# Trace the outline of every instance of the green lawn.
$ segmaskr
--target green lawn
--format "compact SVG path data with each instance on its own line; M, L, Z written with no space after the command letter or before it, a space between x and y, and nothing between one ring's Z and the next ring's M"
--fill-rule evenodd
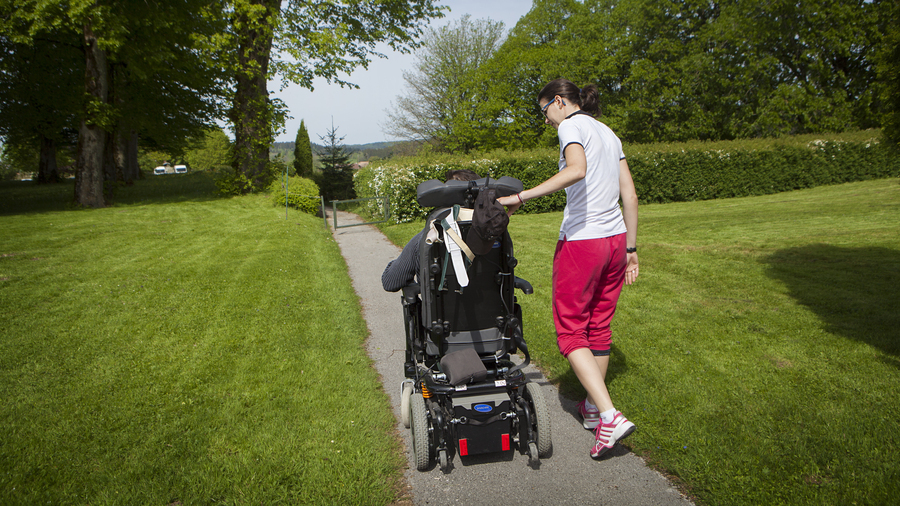
M833 186L753 198L641 206L638 240L642 274L636 285L624 289L613 326L614 346L608 381L614 402L639 428L628 441L633 450L676 478L700 504L893 504L900 498L900 348L900 180L889 179ZM521 296L529 348L549 377L574 399L584 392L557 349L550 310L550 268L562 213L513 216L511 228L519 263L517 274L534 284L535 295ZM393 241L401 245L423 226L419 223L383 227Z
M271 206L265 196L218 199L206 175L156 177L119 190L113 207L100 210L70 210L72 185L40 187L21 182L0 185L0 504L160 504L255 503L385 504L395 500L404 460L393 434L389 405L362 346L366 331L344 264L321 219ZM639 242L642 273L637 285L625 288L614 325L614 349L609 382L616 405L639 426L628 442L636 452L671 474L702 504L890 504L900 497L900 401L896 392L900 377L900 181L891 178L761 197L641 207ZM560 214L514 216L511 227L521 265L516 273L533 283L536 294L521 297L530 348L548 375L575 399L583 393L556 348L549 307L550 265ZM391 239L403 245L422 225L384 227Z
M387 399L362 345L367 333L341 254L319 218L274 207L261 195L229 199L215 198L211 178L202 174L153 178L119 190L113 207L97 210L71 210L72 183L39 188L29 183L0 183L0 500L0 504L385 504L395 501L405 462L393 431L394 423Z

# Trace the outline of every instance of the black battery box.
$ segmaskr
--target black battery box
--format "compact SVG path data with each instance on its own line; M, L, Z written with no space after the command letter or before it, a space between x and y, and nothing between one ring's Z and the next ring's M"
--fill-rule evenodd
M512 411L510 397L507 391L502 390L496 392L465 395L454 394L452 399L453 403L454 417L460 421L455 427L458 451L461 456L507 451L511 449L512 419L505 415Z

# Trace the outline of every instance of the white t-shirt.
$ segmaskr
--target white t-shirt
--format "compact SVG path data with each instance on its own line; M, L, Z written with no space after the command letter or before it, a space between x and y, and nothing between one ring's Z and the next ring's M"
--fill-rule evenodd
M574 143L580 144L584 149L587 163L586 174L584 179L566 189L567 200L560 232L560 241L564 238L570 241L585 240L609 237L627 232L619 204L620 193L619 178L619 171L620 160L625 158L621 142L610 128L586 113L577 112L560 123L558 130L560 149L559 170L566 167L565 148Z

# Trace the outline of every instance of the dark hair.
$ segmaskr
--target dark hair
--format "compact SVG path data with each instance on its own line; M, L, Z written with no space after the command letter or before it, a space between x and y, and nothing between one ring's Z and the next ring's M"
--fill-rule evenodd
M587 85L583 88L580 88L569 80L560 78L552 81L545 85L538 95L538 101L546 100L548 101L553 100L555 96L560 96L564 100L572 102L579 106L582 110L595 117L599 117L601 114L599 103L599 91L596 85L592 84Z
M459 169L457 170L449 170L446 174L445 181L455 180L460 181L474 181L480 179L479 175L473 171L468 169Z

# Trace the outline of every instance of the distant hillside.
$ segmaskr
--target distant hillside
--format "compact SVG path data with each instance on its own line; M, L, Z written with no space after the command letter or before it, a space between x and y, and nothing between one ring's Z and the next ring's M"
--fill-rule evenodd
M352 154L350 159L354 162L367 161L373 158L385 159L410 150L407 142L395 141L397 142L381 142L365 144L345 145L346 149ZM294 142L275 142L270 149L270 156L274 158L280 154L285 161L289 163L293 160ZM317 161L317 155L324 147L315 143L311 143L314 157L314 162Z

